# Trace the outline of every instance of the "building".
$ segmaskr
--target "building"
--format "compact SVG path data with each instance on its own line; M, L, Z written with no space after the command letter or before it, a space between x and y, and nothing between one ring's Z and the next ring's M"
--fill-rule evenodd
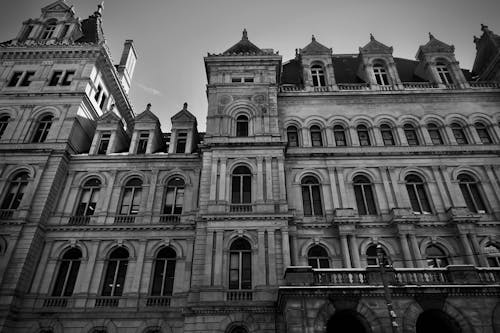
M335 54L314 38L287 63L272 49L259 48L249 40L245 30L240 41L223 53L205 56L208 104L206 133L198 133L196 120L186 104L172 118L172 133L163 133L151 105L136 116L127 97L137 55L132 41L126 41L119 64L112 63L102 32L102 6L85 20L78 20L73 9L61 0L42 8L41 18L26 20L15 39L0 44L0 332L54 333L67 332L97 333L266 332L441 332L500 332L500 157L500 37L483 25L481 38L475 38L477 56L472 73L459 67L452 47L431 35L427 44L418 47L416 61L393 57L393 49L373 38L355 54ZM387 311L387 290L393 310Z

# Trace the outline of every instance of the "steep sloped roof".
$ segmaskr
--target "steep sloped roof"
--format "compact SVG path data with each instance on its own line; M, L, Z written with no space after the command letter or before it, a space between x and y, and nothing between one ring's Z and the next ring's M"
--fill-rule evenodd
M393 50L393 48L386 45L376 40L372 34L370 34L370 41L364 46L359 48L360 53L363 54L392 54Z
M328 54L332 54L332 49L327 47L316 41L316 39L314 35L313 35L310 43L302 49L300 50L300 54L303 55L311 55Z
M263 54L264 52L254 44L249 41L246 29L243 30L242 38L239 42L235 44L224 52L223 53L224 55L239 54Z

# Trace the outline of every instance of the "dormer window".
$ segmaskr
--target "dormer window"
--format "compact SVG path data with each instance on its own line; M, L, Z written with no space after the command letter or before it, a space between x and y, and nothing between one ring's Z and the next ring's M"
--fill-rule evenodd
M105 155L107 151L109 144L111 135L112 134L108 132L104 132L103 134L102 132L101 138L100 140L97 154L101 155Z
M390 84L386 68L383 64L378 63L373 65L373 71L376 82L379 85L384 85L382 86L388 85Z
M31 33L33 30L33 25L28 25L24 30L20 38L19 37L19 41L26 41L29 37Z
M54 21L47 24L40 37L41 40L47 40L53 37L54 33L56 29L56 21L55 23Z
M61 30L60 37L61 39L65 37L69 30L70 26L69 24L65 24L63 27L62 32Z
M232 77L232 83L252 83L254 82L254 78L252 77Z
M247 116L243 115L241 115L237 117L236 122L236 136L241 137L247 137L249 132L248 129L249 122Z
M311 74L313 82L313 86L318 87L325 86L326 84L324 71L322 66L318 64L311 66Z
M139 139L137 147L137 154L145 154L148 142L149 136L149 132L140 132L139 135Z
M179 132L177 136L176 153L185 153L186 146L187 140L187 133L183 132Z
M441 62L437 62L439 63L436 63L436 70L440 80L442 84L453 84L453 81L449 71L447 65Z

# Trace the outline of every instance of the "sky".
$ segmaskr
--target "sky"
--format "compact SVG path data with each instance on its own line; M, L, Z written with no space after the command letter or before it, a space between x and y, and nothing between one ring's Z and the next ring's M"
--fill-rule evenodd
M188 102L188 109L198 118L198 131L205 131L207 109L206 90L206 76L203 59L209 53L221 53L240 40L243 28L247 28L249 40L261 48L272 48L283 56L283 63L293 58L296 48L302 48L308 44L314 34L318 42L333 49L333 53L357 53L359 48L367 43L371 32L378 41L394 48L393 56L414 59L419 46L428 42L428 32L432 32L437 39L455 46L455 55L462 68L472 69L475 54L474 35L481 36L480 24L484 24L500 35L500 0L490 0L287 0L105 0L103 14L103 30L115 63L119 62L124 40L133 39L138 55L130 96L136 115L146 109L146 103L151 103L153 112L159 117L163 131L170 130L170 118L181 109L184 102ZM0 42L14 38L21 27L22 21L40 16L41 8L53 2L49 0L0 0L2 4L0 14ZM94 12L101 0L65 0L69 5L73 4L78 17L84 19Z

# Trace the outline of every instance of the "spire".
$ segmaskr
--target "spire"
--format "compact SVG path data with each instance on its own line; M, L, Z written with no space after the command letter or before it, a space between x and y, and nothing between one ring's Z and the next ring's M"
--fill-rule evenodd
M429 34L429 39L431 40L435 39L435 38L431 32L427 33Z
M248 40L247 30L245 29L244 28L242 35L242 40Z
M100 17L102 16L103 8L104 1L100 1L102 2L97 6L97 11L93 13L95 14L95 15Z
M312 35L312 40L313 42L317 40L316 39L314 35Z
M370 33L370 41L374 41L375 39L372 33Z

